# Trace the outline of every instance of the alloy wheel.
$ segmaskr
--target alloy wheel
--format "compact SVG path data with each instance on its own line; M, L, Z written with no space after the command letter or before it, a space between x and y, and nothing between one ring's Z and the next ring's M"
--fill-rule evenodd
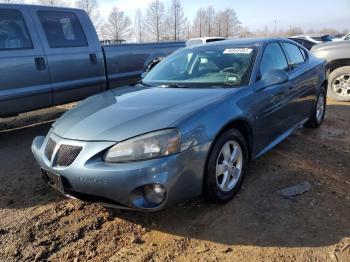
M242 174L243 160L243 153L240 144L235 141L227 141L223 146L219 154L216 164L216 183L220 190L227 192L233 189L239 180Z
M345 97L350 97L350 74L342 74L335 78L335 79L332 84L332 88L335 93L340 96Z

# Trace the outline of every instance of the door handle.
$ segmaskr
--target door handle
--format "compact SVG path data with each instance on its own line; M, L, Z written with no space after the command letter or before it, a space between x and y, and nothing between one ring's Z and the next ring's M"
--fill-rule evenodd
M97 64L97 55L94 53L90 54L89 55L90 63L93 64Z
M44 57L38 57L34 58L34 59L36 67L37 70L40 71L45 70L46 68L46 63Z

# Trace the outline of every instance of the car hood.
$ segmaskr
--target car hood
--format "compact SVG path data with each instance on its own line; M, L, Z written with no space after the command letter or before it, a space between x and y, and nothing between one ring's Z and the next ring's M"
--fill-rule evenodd
M333 42L328 42L316 45L312 47L311 51L313 52L317 52L319 51L337 49L345 47L350 47L350 41L331 41Z
M230 92L235 92L230 88L201 89L195 88L188 89L178 88L143 88L132 86L130 87L116 88L91 97L81 102L74 108L67 112L53 124L53 132L62 138L86 141L120 141L145 133L152 131L170 127L175 127L178 122L191 115L198 110L220 99Z

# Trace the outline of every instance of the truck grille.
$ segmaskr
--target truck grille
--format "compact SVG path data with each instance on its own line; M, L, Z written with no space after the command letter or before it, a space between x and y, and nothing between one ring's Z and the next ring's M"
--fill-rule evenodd
M57 153L56 162L56 164L57 166L66 167L72 164L81 151L83 147L77 146L65 145L61 145Z
M49 161L51 161L53 152L56 145L56 142L52 139L50 137L48 141L44 152L46 157Z

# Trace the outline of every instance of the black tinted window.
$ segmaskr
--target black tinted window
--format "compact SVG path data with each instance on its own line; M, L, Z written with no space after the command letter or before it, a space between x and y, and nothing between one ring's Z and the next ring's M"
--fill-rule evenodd
M295 45L288 43L283 43L284 46L286 50L288 56L290 60L290 64L294 65L298 65L304 62L304 58L303 53L302 55L300 48Z
M288 64L285 56L281 47L278 43L272 43L267 46L264 51L260 66L260 71L262 76L269 71L275 69L287 70L288 68Z
M316 41L321 41L325 42L332 41L334 40L328 35L324 35L326 36L316 36L310 37Z
M32 49L33 47L31 40L22 15L19 11L13 10L0 10L0 50L5 50L28 49Z
M38 15L44 30L50 47L53 48L72 47L76 47L87 46L87 42L82 28L78 19L76 15L72 13L66 12L44 11L39 11Z

